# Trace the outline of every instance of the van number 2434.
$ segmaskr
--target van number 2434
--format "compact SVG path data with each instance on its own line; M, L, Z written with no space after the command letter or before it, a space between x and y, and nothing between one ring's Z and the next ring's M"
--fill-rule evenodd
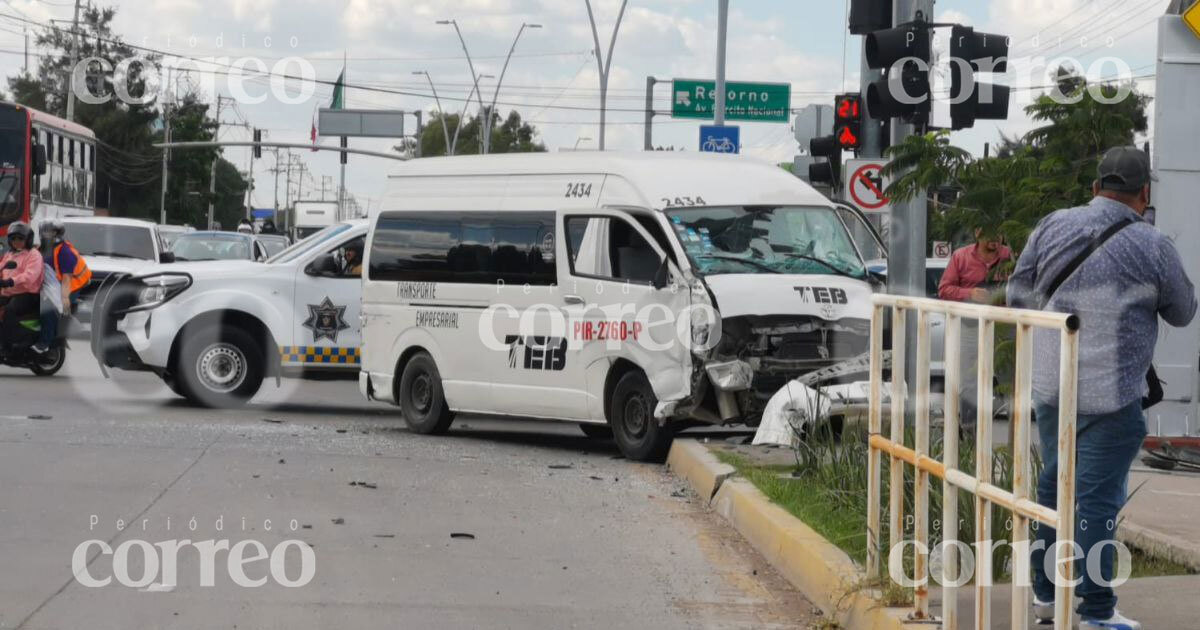
M579 198L590 197L592 193L592 183L577 182L579 183L568 183L566 193L563 197L570 198Z

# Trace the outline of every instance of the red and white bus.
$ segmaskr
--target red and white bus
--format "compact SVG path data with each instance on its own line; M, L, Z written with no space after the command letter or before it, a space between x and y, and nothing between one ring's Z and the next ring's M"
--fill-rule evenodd
M53 217L90 216L94 214L96 189L96 142L94 133L86 127L18 104L0 102L0 235L4 235L12 222L21 221L34 225L39 221Z

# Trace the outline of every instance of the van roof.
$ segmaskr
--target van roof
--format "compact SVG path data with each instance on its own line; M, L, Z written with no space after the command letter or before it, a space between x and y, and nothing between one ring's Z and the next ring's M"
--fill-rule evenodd
M749 157L692 152L612 152L581 151L553 153L522 153L423 158L406 162L389 176L389 188L383 209L390 209L387 202L409 197L444 196L442 192L428 182L416 187L410 185L413 178L505 178L526 177L547 180L547 185L532 188L529 180L520 185L480 186L476 194L482 197L543 197L564 199L564 188L558 184L570 183L573 176L603 178L603 193L597 192L594 203L598 205L634 205L658 209L681 205L719 206L724 205L810 205L829 206L831 202L806 183L775 165ZM476 196L460 188L461 182L446 181L446 185L454 187L453 197Z

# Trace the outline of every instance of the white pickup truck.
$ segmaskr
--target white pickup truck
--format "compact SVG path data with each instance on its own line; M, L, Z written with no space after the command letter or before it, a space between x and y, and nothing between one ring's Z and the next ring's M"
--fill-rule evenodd
M92 335L92 350L103 368L150 371L161 377L175 392L203 406L226 407L244 404L259 390L264 379L271 376L356 379L359 370L361 279L342 257L347 247L361 247L368 228L365 219L334 224L262 263L235 260L158 265L111 281L98 295Z

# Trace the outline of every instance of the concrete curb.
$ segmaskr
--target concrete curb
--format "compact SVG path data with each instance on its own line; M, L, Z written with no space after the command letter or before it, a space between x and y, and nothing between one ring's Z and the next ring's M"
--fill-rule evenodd
M865 576L849 556L798 519L773 503L748 481L730 478L733 468L721 463L701 444L691 440L676 440L667 459L673 470L685 478L702 498L711 496L710 506L724 518L788 580L828 616L850 630L898 630L930 627L926 625L903 623L909 608L884 608L878 602L878 592L862 588ZM711 479L715 484L715 494L707 494Z
M722 463L703 445L693 440L674 440L666 462L669 469L677 475L688 481L694 492L707 502L711 500L723 482L734 475L736 471L732 466Z
M1117 537L1120 542L1139 549L1151 556L1168 560L1188 567L1194 570L1200 570L1200 544L1169 535L1137 524L1126 519L1120 525L1117 531Z

